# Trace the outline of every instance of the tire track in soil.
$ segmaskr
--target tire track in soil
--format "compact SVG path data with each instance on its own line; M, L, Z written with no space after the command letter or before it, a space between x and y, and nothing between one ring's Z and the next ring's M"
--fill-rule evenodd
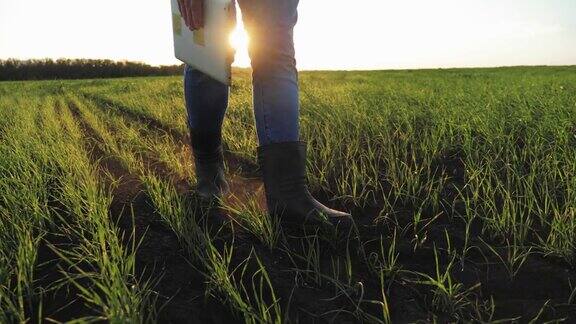
M138 274L141 278L157 281L153 288L160 296L156 306L161 310L158 315L158 322L173 323L228 323L235 320L228 309L217 300L205 297L205 279L188 264L186 253L180 244L175 233L165 225L161 217L156 211L152 200L146 192L144 186L136 175L131 174L118 159L102 151L98 146L99 137L91 127L85 122L77 109L73 105L69 105L70 111L81 126L91 150L90 156L93 162L98 164L102 178L110 180L106 173L110 174L118 183L112 189L113 198L110 208L110 214L124 232L129 234L134 228L136 241L141 242L138 248L136 256L136 266ZM156 165L154 169L148 170L160 177L166 176L166 171ZM131 241L124 239L126 246L130 246Z

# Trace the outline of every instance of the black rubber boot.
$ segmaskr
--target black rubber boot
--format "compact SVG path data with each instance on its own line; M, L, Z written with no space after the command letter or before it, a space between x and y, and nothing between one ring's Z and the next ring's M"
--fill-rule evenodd
M195 166L195 172L197 180L197 193L200 198L207 201L212 201L222 197L222 195L229 191L229 186L225 178L223 152L220 133L201 132L190 130L191 138L191 143Z
M352 224L352 219L350 214L331 209L318 202L310 193L307 185L306 170L306 142L297 141L271 144L258 147L258 160L262 173L269 213L273 217L279 217L281 224L309 227L318 227L333 230L349 229Z

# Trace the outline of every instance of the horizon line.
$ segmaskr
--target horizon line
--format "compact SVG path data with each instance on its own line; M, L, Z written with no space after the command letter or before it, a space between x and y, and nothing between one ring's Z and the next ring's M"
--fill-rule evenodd
M415 70L439 70L462 69L490 69L503 68L526 67L576 67L576 62L572 64L529 64L507 65L468 65L440 66L432 67L428 66L416 67L399 67L351 68L321 68L317 69L313 68L306 68L298 69L299 72L320 72L324 71L333 72L339 72L356 71L360 72L365 71L392 71ZM172 67L186 64L182 62L175 64L153 64L143 61L124 59L100 58L61 57L57 58L50 57L34 58L21 58L11 57L1 58L0 56L0 61L16 60L18 61L47 60L51 60L55 61L60 60L108 60L114 62L120 62L144 64L153 67ZM236 66L232 65L232 69L243 70L251 70L251 66Z

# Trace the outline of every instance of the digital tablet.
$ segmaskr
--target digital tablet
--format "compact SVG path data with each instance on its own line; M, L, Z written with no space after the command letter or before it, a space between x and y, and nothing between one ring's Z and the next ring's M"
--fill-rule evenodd
M177 0L171 0L171 5L175 55L177 59L221 82L228 85L231 83L231 64L233 60L234 52L229 40L229 37L236 23L234 2L231 0L204 0L204 8L205 12L204 20L205 24L203 28L193 31L188 28L185 23L180 12Z

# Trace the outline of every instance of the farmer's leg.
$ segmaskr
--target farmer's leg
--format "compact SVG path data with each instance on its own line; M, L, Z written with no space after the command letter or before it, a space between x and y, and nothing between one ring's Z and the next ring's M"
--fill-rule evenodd
M293 29L297 21L297 12L298 0L239 0L246 27L250 36L250 44L249 51L253 72L254 109L258 136L260 145L282 142L295 141L299 140L299 113L298 80L293 39Z
M197 190L201 198L210 199L220 196L226 190L228 186L224 178L224 174L221 137L221 129L228 102L228 86L215 80L201 72L186 65L184 77L184 90L187 115L187 121L190 132L192 149L194 157L197 182Z
M184 76L184 89L188 127L195 134L192 139L193 147L205 151L214 151L221 143L221 131L223 120L228 103L228 86L211 78L203 73L186 65Z
M307 187L306 176L306 143L299 141L299 109L298 84L293 37L293 29L296 23L298 0L239 0L246 26L251 39L249 49L253 71L254 108L259 142L258 159L262 173L269 213L286 224L320 227L331 231L335 228L350 227L351 215L328 208L313 198Z

